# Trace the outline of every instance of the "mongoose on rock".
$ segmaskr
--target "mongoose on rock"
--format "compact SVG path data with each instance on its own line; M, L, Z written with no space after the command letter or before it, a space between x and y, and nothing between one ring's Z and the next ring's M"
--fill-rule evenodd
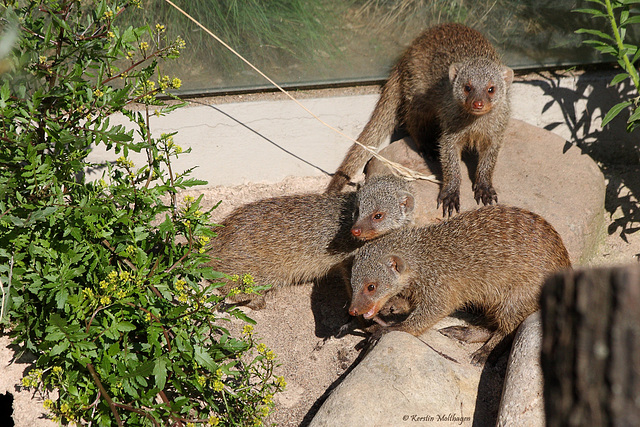
M460 155L463 148L474 148L480 154L474 186L474 199L486 205L498 200L491 181L504 132L510 116L509 90L513 79L513 71L502 63L498 54L488 40L479 32L463 25L450 23L428 29L415 39L392 70L369 121L357 139L362 144L375 148L380 147L398 126L404 126L419 147L426 148L437 139L443 182L438 198L438 206L443 205L443 214L451 215L454 209L459 212ZM328 192L340 192L372 155L354 143L327 187Z
M401 294L410 300L413 310L406 320L396 325L388 327L379 326L375 336L393 330L404 331L417 336L457 309L471 306L482 310L495 331L482 347L471 356L474 363L483 363L498 343L511 334L527 316L538 309L538 297L545 277L555 271L570 267L569 256L560 236L550 224L537 214L519 208L493 205L462 213L448 220L427 227L399 229L366 243L356 254L351 275L352 301L349 311L351 315L375 319L379 311L391 297ZM455 327L449 329L450 335L456 336Z
M236 209L224 219L209 249L211 260L208 264L213 270L231 275L250 274L257 285L271 285L275 288L305 283L322 277L345 260L364 243L354 238L350 232L356 207L356 194L352 192L337 194L304 194L268 198L244 205ZM234 296L234 302L243 303L255 309L264 307L265 302L262 296L254 294L242 294ZM237 285L231 281L222 289L226 292Z

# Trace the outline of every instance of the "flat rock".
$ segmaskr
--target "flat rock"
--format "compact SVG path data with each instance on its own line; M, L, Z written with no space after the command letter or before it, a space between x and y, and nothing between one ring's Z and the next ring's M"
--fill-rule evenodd
M583 263L593 255L604 231L604 209L605 183L601 171L592 159L557 135L518 120L511 120L505 134L505 142L499 155L494 176L494 183L500 203L528 209L540 215L553 225L562 237L573 263ZM428 175L434 174L440 179L440 171L438 165L432 162L425 162L421 154L417 152L410 137L394 142L380 152L382 156ZM442 212L435 207L440 185L420 179L412 184L416 193L417 214L416 224L426 224L442 217ZM472 178L475 173L475 155L465 155L461 164L462 176L460 194L461 211L478 207L473 197ZM365 171L366 176L390 173L389 168L377 159L371 159Z
M445 416L451 416L458 425L495 425L499 419L505 425L542 425L541 375L537 361L540 337L535 316L524 324L513 347L502 400L503 377L507 363L486 364L482 370L469 364L470 354L478 347L460 344L441 335L434 328L418 338L404 333L390 333L384 336L370 352L327 398L312 422L313 426L331 425L372 426L398 425L405 421L418 421L423 425L440 425ZM603 175L593 160L555 134L517 120L511 120L494 175L494 183L500 203L521 207L537 213L551 223L561 236L574 264L586 262L596 250L604 230L604 208L605 186ZM379 153L383 156L427 175L435 174L439 178L439 166L424 161L408 137L394 142ZM421 180L412 182L416 197L416 224L421 225L437 221L443 214L435 206L440 186ZM475 209L477 205L473 197L472 184L475 168L473 155L466 155L462 163L461 210ZM365 169L365 176L390 173L389 168L374 158ZM455 363L439 353L451 356Z

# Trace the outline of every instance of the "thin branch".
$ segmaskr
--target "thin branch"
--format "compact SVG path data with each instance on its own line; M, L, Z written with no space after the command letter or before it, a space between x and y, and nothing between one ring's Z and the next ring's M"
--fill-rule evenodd
M123 427L124 425L122 421L118 412L116 404L113 401L102 384L92 364L89 363L86 365L95 383L104 397L108 404L117 422L118 426Z

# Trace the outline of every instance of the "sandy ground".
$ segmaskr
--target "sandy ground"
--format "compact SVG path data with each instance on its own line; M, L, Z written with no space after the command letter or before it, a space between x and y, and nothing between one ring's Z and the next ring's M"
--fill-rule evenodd
M285 289L268 295L265 310L251 312L250 316L257 320L256 333L266 345L275 351L281 364L275 374L284 376L288 384L285 391L276 397L277 406L269 420L283 426L306 425L328 394L358 361L361 352L355 348L364 337L352 334L338 340L332 336L348 318L345 308L347 299L344 289L329 277L325 282ZM589 265L609 265L637 262L637 256L640 252L640 221L635 186L639 185L640 167L636 166L607 167L608 184L606 210L607 233L603 240L600 253ZM49 426L54 424L44 417L41 398L21 388L20 381L24 372L30 367L29 358L12 363L15 355L5 334L0 339L0 425L9 426L6 405L8 393L13 397L13 417L16 426ZM204 194L204 205L212 205L222 200L220 207L214 211L217 219L222 218L238 205L265 197L311 191L322 191L328 181L327 177L293 177L272 185L253 184L234 187L219 187L189 194ZM372 390L373 395L380 393Z

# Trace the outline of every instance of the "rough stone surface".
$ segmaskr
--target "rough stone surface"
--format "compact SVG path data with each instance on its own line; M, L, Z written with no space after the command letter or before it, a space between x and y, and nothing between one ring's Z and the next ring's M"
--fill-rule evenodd
M603 175L592 159L557 135L518 120L511 120L506 133L504 145L499 155L494 177L494 182L499 202L527 209L539 214L552 224L560 234L569 252L573 263L579 263L592 256L603 232L605 185ZM428 175L435 174L439 179L440 173L438 166L432 162L424 162L421 155L413 149L409 137L391 144L380 152L382 156L415 169ZM416 223L428 223L442 217L442 212L435 207L440 185L421 180L412 184L416 190L418 207ZM464 155L460 166L462 176L460 194L461 210L469 210L478 206L473 198L472 184L475 168L475 155ZM389 173L388 168L376 159L372 159L367 166L366 175Z
M514 426L545 427L543 391L543 380L540 362L540 355L542 332L540 313L536 312L528 317L520 326L514 340L507 367L498 417L497 425L501 427Z
M469 425L477 409L475 396L481 376L481 369L468 363L468 353L459 345L433 329L418 337L402 332L392 332L383 336L377 344L331 394L310 424L314 427L327 426L385 426L400 425L406 422L424 424L447 421ZM442 322L437 326L444 326Z

